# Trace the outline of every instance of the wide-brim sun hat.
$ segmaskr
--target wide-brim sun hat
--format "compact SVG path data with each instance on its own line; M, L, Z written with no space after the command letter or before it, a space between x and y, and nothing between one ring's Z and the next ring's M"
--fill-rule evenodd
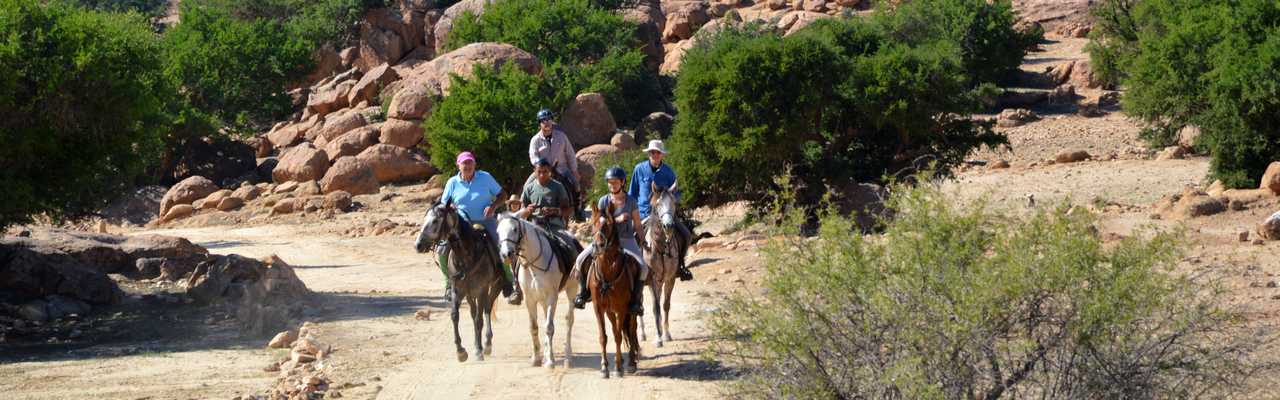
M646 153L653 151L657 151L663 154L667 154L664 148L664 144L662 140L651 140L647 148L643 150Z

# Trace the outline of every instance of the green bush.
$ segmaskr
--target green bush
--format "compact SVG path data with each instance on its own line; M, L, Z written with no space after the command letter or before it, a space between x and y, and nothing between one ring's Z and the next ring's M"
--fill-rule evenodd
M1095 399L1230 398L1263 362L1259 360L1262 338L1244 330L1241 319L1221 307L1220 291L1173 272L1183 243L1178 234L1149 232L1106 245L1097 235L1093 216L1061 207L1041 209L1021 218L978 205L962 205L935 187L896 187L888 205L902 212L888 223L882 236L849 235L856 228L851 220L827 212L816 240L803 240L792 231L764 248L766 270L763 295L735 294L708 318L713 337L709 356L745 373L730 390L732 398L857 399L961 399L1050 398Z
M94 10L114 12L127 12L132 11L140 13L148 17L153 17L164 16L168 2L165 0L74 0L75 3Z
M168 122L163 110L173 91L162 75L161 46L148 21L139 14L107 14L76 8L62 3L33 0L0 0L0 107L6 111L0 122L0 218L0 229L10 224L28 221L32 214L46 213L55 218L81 215L95 210L123 191L158 154L160 137Z
M455 21L446 45L450 49L477 42L496 42L507 43L532 53L546 66L544 74L558 92L557 99L570 99L576 94L593 91L603 93L612 114L623 124L635 123L649 113L662 107L663 95L656 76L645 67L643 54L638 50L642 45L635 36L636 25L625 20L618 14L587 0L504 0L488 7L478 18L466 13ZM545 105L550 108L561 108L564 101Z
M676 87L678 116L671 141L673 164L679 168L686 192L683 200L701 205L744 199L763 199L773 188L773 176L789 169L798 184L803 204L816 204L828 186L841 186L850 180L873 181L923 158L932 158L944 167L961 162L964 155L979 146L1005 143L1004 137L990 130L990 124L971 121L963 117L978 106L961 59L959 46L945 40L922 43L902 43L886 35L879 26L856 19L821 21L789 37L751 29L729 29L686 53Z
M455 158L460 151L471 151L476 155L480 169L490 172L509 193L517 193L532 170L528 157L529 138L537 129L537 123L532 117L550 97L542 77L525 73L513 65L507 65L498 71L477 66L474 78L467 80L454 76L449 96L436 103L430 116L424 123L429 143L432 163L446 174L456 173Z
M1178 129L1186 125L1198 125L1203 133L1199 145L1212 155L1211 174L1229 187L1255 187L1269 162L1276 161L1280 148L1280 69L1280 3L1260 0L1194 2L1185 0L1134 3L1128 0L1109 0L1099 8L1100 23L1090 48L1099 72L1110 79L1115 78L1128 89L1121 103L1128 114L1141 118L1150 125L1144 136L1155 145L1166 145L1172 142Z
M647 154L637 149L631 150L605 156L598 162L593 175L589 177L585 180L590 188L584 199L595 200L608 193L608 187L603 177L605 171L609 168L615 166L621 167L626 172L628 179L624 183L623 190L626 191L630 182L632 172L634 167L642 161L647 160ZM585 206L590 203L584 203Z
M1009 0L988 1L984 0L914 0L905 2L893 9L882 8L874 19L895 40L908 43L923 43L941 40L949 41L959 46L963 66L968 71L973 85L998 82L1010 78L1020 65L1025 54L1042 40L1043 31L1021 32L1014 29L1015 15Z
M291 100L285 92L285 85L308 72L313 63L310 56L314 44L292 33L282 25L267 19L242 20L233 17L230 11L196 2L183 2L180 23L164 35L168 75L181 85L186 103L215 118L233 131L247 133L261 130L292 112Z

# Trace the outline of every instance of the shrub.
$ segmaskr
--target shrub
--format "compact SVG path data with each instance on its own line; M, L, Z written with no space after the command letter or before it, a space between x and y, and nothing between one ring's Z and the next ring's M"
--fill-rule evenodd
M1153 398L1225 397L1247 380L1260 364L1254 347L1265 341L1240 332L1241 320L1219 306L1219 291L1173 272L1182 244L1179 234L1150 232L1105 245L1096 233L1094 217L1061 207L1040 209L1023 218L974 205L960 205L935 187L897 187L888 204L900 212L878 237L850 235L854 222L827 212L817 240L802 240L792 232L765 247L764 295L735 294L708 318L713 335L710 356L745 371L730 398L992 399L1034 397L1061 398Z
M490 173L511 193L517 193L532 170L528 158L529 137L537 130L537 124L532 117L550 97L541 77L528 74L510 64L499 70L477 67L473 78L466 81L454 75L449 96L437 102L429 118L424 122L432 161L445 174L455 174L454 158L461 150L474 152L479 162L479 168Z
M923 43L941 40L949 41L959 46L962 65L969 73L971 84L992 83L1008 79L1019 67L1025 54L1043 39L1041 31L1020 32L1014 28L1015 16L1009 0L990 1L984 0L913 0L901 4L891 11L883 9L876 14L875 21L883 27L889 36L898 41L909 43Z
M686 191L683 200L699 204L713 204L741 199L763 199L773 188L772 176L789 169L801 191L800 202L815 204L829 185L840 186L843 182L876 180L924 156L936 158L943 167L961 162L964 155L979 146L1004 143L1004 137L990 130L990 124L971 121L962 116L978 106L969 89L969 78L959 59L960 48L947 40L913 44L893 41L875 25L855 20L824 20L784 39L776 33L728 28L706 44L700 44L686 53L675 91L679 113L671 140L673 164L679 167Z
M75 8L62 3L31 0L0 0L0 107L6 111L0 121L0 205L0 229L10 224L26 222L32 214L46 213L55 218L85 214L106 203L142 172L143 167L157 155L159 138L167 123L163 108L173 90L162 76L161 47L147 20L138 14L107 14Z
M1280 4L1260 0L1195 2L1183 0L1160 2L1137 2L1112 0L1102 4L1100 32L1093 36L1092 55L1104 76L1117 78L1128 89L1122 103L1127 113L1139 117L1150 125L1144 136L1155 145L1168 145L1179 128L1191 124L1198 125L1203 133L1199 144L1212 155L1211 174L1229 187L1255 187L1266 167L1280 152L1280 98L1276 95L1280 80L1280 32Z
M638 149L635 149L605 156L596 164L595 173L586 180L590 189L584 198L593 201L608 193L608 187L603 177L604 173L609 167L616 166L623 168L628 176L627 182L624 182L623 190L626 191L630 182L632 172L634 167L642 161L647 160L647 155Z
M637 26L606 8L587 0L507 0L490 5L478 18L468 13L457 19L445 46L451 50L473 42L495 42L508 43L534 54L547 68L544 74L560 94L556 96L557 100L572 99L574 95L585 92L599 92L604 95L611 112L622 123L633 123L662 106L662 92L656 76L645 67L643 54L638 49L643 45L635 37ZM559 108L564 102L549 104L549 108Z
M180 23L165 35L167 72L183 88L182 93L187 104L212 116L234 131L249 132L261 129L292 112L291 100L284 90L287 83L306 73L313 63L310 57L312 45L302 38L291 34L284 26L267 19L243 20L233 18L229 11L195 2L183 2Z

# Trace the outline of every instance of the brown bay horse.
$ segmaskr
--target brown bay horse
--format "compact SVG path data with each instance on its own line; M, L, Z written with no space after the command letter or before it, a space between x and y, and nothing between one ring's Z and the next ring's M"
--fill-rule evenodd
M638 287L632 287L635 277L639 270L633 259L624 255L621 248L619 234L615 221L611 217L601 218L601 211L593 202L591 220L596 226L595 241L597 248L595 254L594 267L588 271L588 287L591 292L598 326L601 349L601 371L605 379L609 378L608 347L608 337L605 330L605 322L606 316L611 326L615 347L615 369L620 378L624 375L624 361L621 347L625 339L628 349L627 372L636 373L639 351L639 340L637 334L637 317L629 311L633 290L643 290ZM612 216L614 207L611 202L604 211L604 215Z

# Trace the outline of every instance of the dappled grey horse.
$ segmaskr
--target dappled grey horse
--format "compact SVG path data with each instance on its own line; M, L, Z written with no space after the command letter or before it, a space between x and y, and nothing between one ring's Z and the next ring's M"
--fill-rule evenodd
M449 200L428 210L415 243L415 249L420 253L429 252L439 240L446 240L449 252L446 268L452 286L451 311L457 356L459 362L465 362L469 356L462 346L458 328L460 306L465 299L469 307L475 334L475 351L477 359L481 360L492 352L492 311L502 286L501 274L497 269L499 260L491 241L486 237L483 229L478 230L463 222L453 203ZM484 330L485 342L481 342L481 330Z

